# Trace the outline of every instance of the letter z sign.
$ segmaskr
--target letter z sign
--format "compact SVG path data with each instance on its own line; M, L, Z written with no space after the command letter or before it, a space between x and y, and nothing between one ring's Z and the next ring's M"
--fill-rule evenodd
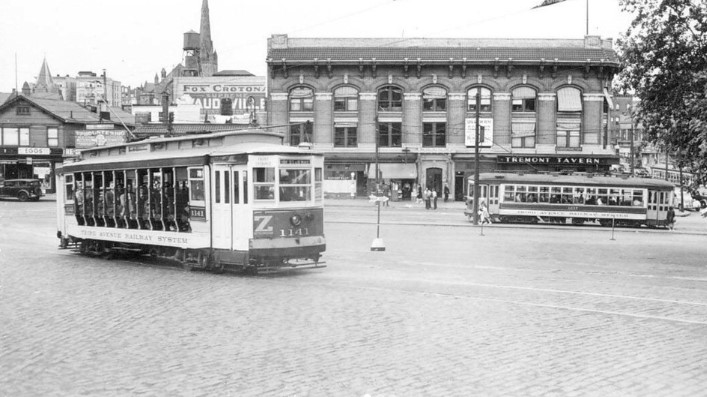
M271 237L273 234L273 228L270 224L273 217L270 215L254 215L254 237Z

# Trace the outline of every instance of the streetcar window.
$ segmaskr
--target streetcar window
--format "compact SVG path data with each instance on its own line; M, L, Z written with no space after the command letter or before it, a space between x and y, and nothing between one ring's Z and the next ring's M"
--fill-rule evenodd
M518 185L520 186L516 186L516 190L515 199L516 202L525 202L526 200L527 191L527 187L523 185Z
M604 188L599 188L598 191L597 196L598 196L597 200L597 204L606 204L609 202L608 199L608 189Z
M254 178L254 184L255 200L275 200L275 168L269 167L259 167L257 168L253 168Z
M598 201L597 193L597 189L595 188L587 188L586 191L586 197L585 204L593 205L597 205L598 204L597 199Z
M73 183L74 179L73 180L73 175L69 174L68 174L66 175L65 176L65 199L67 202L69 201L73 202L74 196L74 187Z
M539 198L538 196L539 202L541 202L546 203L550 201L550 198L549 187L545 186L541 186L540 188L539 186Z
M620 203L620 198L621 192L620 194L620 189L609 189L609 201L608 201L610 205L619 205Z
M279 180L279 201L306 201L311 199L311 169L280 169Z
M317 167L316 169L315 167L315 200L317 201L321 201L323 197L322 182L322 175L323 173L322 168Z
M205 196L204 195L204 176L203 169L199 168L190 168L189 171L189 180L190 200L199 201L203 201Z
M224 195L225 195L224 199L224 203L229 203L230 201L230 186L229 175L231 175L227 172L224 172Z
M233 192L233 203L235 204L239 204L240 202L239 194L240 192L240 185L239 172L237 171L233 171L233 183L234 187Z
M633 192L633 203L631 203L635 206L642 206L643 204L643 191L638 189L634 189Z
M561 203L565 204L572 203L573 201L573 188L571 187L563 187L562 190L561 199Z
M581 187L575 187L574 190L573 199L573 203L578 204L582 204L586 201L586 197L585 188Z
M561 188L559 187L551 187L550 203L561 203Z
M624 206L631 206L632 204L632 189L622 189L621 205Z
M221 201L221 172L219 171L215 171L215 198L214 196L215 203L220 203Z
M243 202L244 204L248 204L248 176L247 171L243 171Z
M530 202L537 203L538 201L538 187L536 186L529 186L528 189L528 194L527 201Z
M513 202L514 200L515 190L515 186L511 185L506 185L504 191L504 196L503 200L506 202ZM471 193L471 188L470 190L470 195Z

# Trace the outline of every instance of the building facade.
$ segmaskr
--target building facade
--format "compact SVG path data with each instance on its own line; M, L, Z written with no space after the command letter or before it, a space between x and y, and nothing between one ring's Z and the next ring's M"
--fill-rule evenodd
M27 178L37 178L42 180L43 189L50 193L55 191L54 178L54 170L68 157L75 157L77 149L114 143L118 140L125 141L128 133L123 126L133 127L134 123L130 115L115 109L110 112L115 121L108 120L82 107L77 103L51 99L30 98L19 95L0 105L0 179Z
M377 175L401 198L409 198L417 186L433 188L442 194L445 184L455 200L465 197L465 179L474 174L477 116L479 127L479 171L522 171L527 172L572 170L590 172L604 172L619 161L610 137L611 98L607 89L619 66L611 41L592 36L577 40L512 39L313 39L273 35L268 41L268 124L284 134L290 146L305 143L326 155L325 191L330 194L368 194Z

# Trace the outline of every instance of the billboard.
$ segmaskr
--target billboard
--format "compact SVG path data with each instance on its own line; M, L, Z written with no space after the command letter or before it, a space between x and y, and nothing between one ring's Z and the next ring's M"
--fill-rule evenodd
M175 77L175 97L183 104L198 105L201 114L220 115L222 106L230 107L232 115L241 116L265 109L266 93L266 82L265 77L247 76L214 76L210 77Z
M93 148L91 147L117 145L126 143L127 139L126 130L107 130L93 129L91 130L80 130L75 132L76 139L75 146L78 149Z

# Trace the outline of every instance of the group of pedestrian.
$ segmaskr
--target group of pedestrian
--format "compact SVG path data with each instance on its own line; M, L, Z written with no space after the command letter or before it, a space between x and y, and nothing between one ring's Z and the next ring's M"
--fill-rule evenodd
M422 194L418 198L425 202L425 207L427 210L432 209L437 210L437 205L438 195L435 189L431 190L428 186Z

